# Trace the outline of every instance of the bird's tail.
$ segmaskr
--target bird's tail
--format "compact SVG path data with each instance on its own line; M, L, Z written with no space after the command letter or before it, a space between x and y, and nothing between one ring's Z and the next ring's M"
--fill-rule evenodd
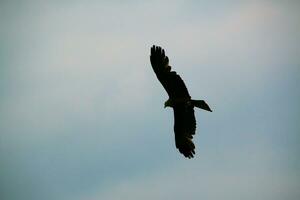
M204 100L192 100L192 102L194 106L205 110L208 111L212 112L212 111L208 105Z

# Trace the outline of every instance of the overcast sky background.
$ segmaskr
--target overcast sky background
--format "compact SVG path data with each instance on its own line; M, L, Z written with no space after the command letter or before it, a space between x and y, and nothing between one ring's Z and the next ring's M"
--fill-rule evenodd
M27 1L1 1L0 6L0 182L0 197L5 200L108 200L129 199L162 200L167 199L254 200L300 200L300 163L299 159L300 131L300 38L300 3L295 1L224 1L220 2L174 0L170 1ZM214 113L197 110L196 157L190 160L184 158L175 147L173 131L173 114L171 109L162 109L167 95L156 78L149 61L150 46L154 44L162 45L170 59L170 65L181 75L194 99L206 99Z

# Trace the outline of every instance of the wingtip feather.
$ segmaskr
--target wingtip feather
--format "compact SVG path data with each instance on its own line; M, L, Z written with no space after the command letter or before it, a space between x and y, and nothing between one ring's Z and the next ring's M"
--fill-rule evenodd
M189 158L189 159L194 157L195 151L195 146L191 139L186 137L182 138L176 138L176 146L180 153L184 155L185 157Z

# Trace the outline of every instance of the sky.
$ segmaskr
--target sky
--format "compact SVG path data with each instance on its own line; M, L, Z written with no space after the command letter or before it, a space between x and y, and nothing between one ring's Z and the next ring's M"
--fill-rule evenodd
M0 197L6 200L77 200L162 199L259 200L295 200L300 198L300 163L299 159L300 131L300 56L300 3L296 1L223 1L218 3L211 1L133 1L43 1L26 0L20 1L0 1ZM149 61L150 48L153 44L162 46L169 58L171 67L181 76L194 99L204 99L212 109L212 113L196 109L197 131L194 140L196 147L195 159L185 159L175 147L173 128L173 110L162 108L168 96L156 78Z

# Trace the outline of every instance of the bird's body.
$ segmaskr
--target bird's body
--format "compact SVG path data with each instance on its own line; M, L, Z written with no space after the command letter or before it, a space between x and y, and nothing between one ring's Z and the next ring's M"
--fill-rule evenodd
M174 111L174 122L175 142L176 146L181 153L186 157L191 158L195 153L195 146L192 140L194 134L196 130L196 121L194 113L194 107L201 108L208 111L212 111L211 110L208 105L202 100L193 100L189 94L187 89L183 81L180 77L175 71L171 71L171 66L169 66L169 60L162 48L154 45L151 49L150 61L153 69L158 79L161 83L169 95L169 99L165 103L165 107L172 107Z

